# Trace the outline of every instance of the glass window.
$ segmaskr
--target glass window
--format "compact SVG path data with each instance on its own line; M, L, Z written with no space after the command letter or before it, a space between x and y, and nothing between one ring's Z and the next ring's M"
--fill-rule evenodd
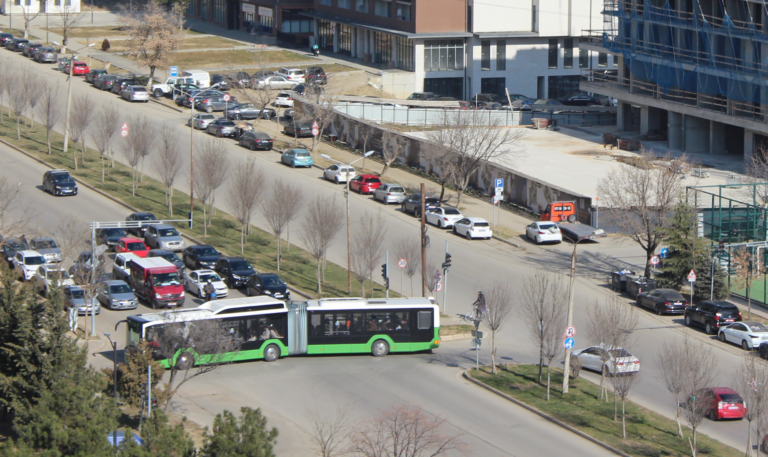
M462 70L464 66L463 52L464 54L463 42L459 40L426 40L424 45L425 53L425 71L447 71ZM407 54L409 58L412 58L412 45ZM405 38L402 42L406 42Z
M337 7L341 8L350 9L350 0L337 0Z
M588 68L589 66L589 50L580 48L579 51L579 68Z
M397 17L401 20L411 22L411 10L412 6L410 3L406 3L398 2L397 5Z
M375 0L374 7L374 11L375 15L388 18L391 17L391 2L388 0Z
M538 22L539 4L539 0L533 0L532 5L532 20L531 31L537 33L539 28L538 27Z
M317 20L318 30L318 46L323 49L326 49L332 52L333 48L333 29L332 25L329 21L321 20Z
M548 62L548 68L558 68L558 39L549 39Z
M367 13L368 11L368 0L355 0L355 10L359 12L362 12Z
M598 66L601 67L606 67L607 65L607 54L605 53L600 52L599 54L598 52Z
M213 18L214 22L218 22L223 23L226 21L226 5L225 0L213 0Z
M339 45L339 53L349 55L351 55L351 26L339 24L339 37L338 41Z
M564 68L573 68L573 50L574 42L573 38L565 38L564 41Z
M374 32L374 58L376 63L388 63L391 59L391 52L392 46L391 39L391 35L384 33Z
M418 329L428 329L432 328L433 322L432 315L432 311L419 311L417 316L418 322Z
M481 70L486 71L490 71L490 40L482 40L481 43Z
M496 57L496 70L498 71L502 70L506 70L506 40L497 40Z
M548 77L548 99L558 99L572 96L580 93L579 86L580 75L572 75L570 76L552 76Z
M196 15L196 1L190 1L187 8L186 13L187 15L194 16Z

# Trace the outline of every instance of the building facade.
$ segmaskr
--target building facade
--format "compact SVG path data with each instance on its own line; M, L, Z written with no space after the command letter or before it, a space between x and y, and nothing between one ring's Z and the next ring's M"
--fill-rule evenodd
M768 37L766 9L762 3L742 0L717 1L713 0L620 0L606 3L603 29L590 33L590 39L583 42L581 48L612 53L619 63L615 73L584 72L580 89L616 97L618 103L618 129L665 137L669 148L693 153L736 154L749 158L757 151L764 151L768 142L768 127L766 113L768 86Z
M187 16L211 22L232 30L240 30L264 37L278 38L292 43L303 44L308 44L314 30L314 21L298 14L305 11L312 11L314 4L314 0L191 0L187 10Z
M13 28L23 28L24 20L24 15L34 15L40 13L47 14L78 13L81 11L81 4L80 0L46 0L42 1L24 0L0 0L0 14L12 16L18 15L21 26Z

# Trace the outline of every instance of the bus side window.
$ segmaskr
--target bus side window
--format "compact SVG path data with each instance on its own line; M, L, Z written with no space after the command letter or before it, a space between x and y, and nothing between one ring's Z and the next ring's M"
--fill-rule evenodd
M432 328L433 320L432 315L432 311L419 311L417 316L418 318L418 329L421 330L428 329Z
M351 332L354 334L358 334L364 332L365 326L364 313L353 313L352 316Z

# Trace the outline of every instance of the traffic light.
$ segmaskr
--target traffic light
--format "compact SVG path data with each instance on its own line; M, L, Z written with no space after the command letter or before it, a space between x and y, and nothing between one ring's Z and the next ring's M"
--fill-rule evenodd
M142 400L147 398L147 384L146 382L141 384L141 391L140 391Z
M446 270L451 267L451 255L448 253L446 253L445 256L445 260L443 264L442 265L443 269Z
M387 264L383 264L381 267L382 274L382 278L386 281L388 280L388 275Z

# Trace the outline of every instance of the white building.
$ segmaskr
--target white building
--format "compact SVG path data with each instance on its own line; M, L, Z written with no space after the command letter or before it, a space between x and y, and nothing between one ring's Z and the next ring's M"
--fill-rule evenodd
M46 0L42 1L30 0L0 0L0 14L11 16L18 16L22 27L24 23L24 16L32 17L37 14L66 14L79 13L81 6L80 0ZM13 28L24 28L15 26Z

